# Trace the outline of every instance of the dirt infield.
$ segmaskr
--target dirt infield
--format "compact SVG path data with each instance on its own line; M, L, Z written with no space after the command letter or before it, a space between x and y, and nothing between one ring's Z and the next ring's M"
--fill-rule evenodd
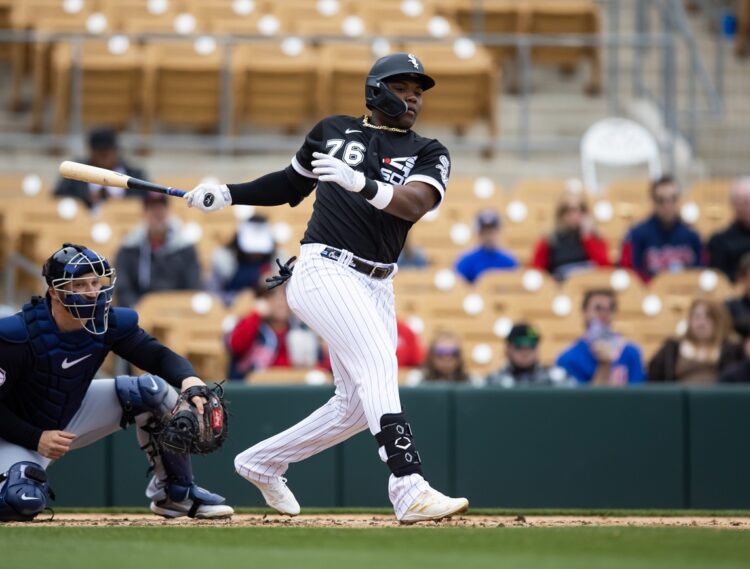
M425 522L408 526L400 526L392 516L359 514L335 514L303 515L293 518L284 517L276 515L238 514L229 519L217 520L166 519L147 514L79 513L63 513L55 515L53 520L38 519L31 523L8 523L3 526L25 525L63 527L132 527L155 526L161 527L178 526L250 527L355 528L410 527L460 527L483 528L524 527L570 527L593 526L654 527L696 527L722 529L750 530L750 517L626 517L604 516L502 516L464 515L437 522Z

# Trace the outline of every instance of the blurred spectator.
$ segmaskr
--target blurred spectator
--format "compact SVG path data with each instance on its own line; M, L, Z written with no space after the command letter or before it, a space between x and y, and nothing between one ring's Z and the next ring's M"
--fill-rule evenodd
M149 292L172 290L193 290L202 288L201 271L195 246L182 236L180 220L169 215L169 198L165 195L146 191L143 195L144 222L125 236L116 257L117 281L117 300L119 305L133 307L141 296Z
M423 249L414 244L411 235L407 235L405 243L397 262L399 269L408 268L424 268L429 265L429 261Z
M76 161L94 166L111 170L141 179L147 179L144 171L125 162L119 154L116 131L108 128L92 130L88 138L89 156L84 159L76 159ZM107 186L61 178L54 189L54 195L58 197L71 197L81 201L90 209L95 209L108 199L117 199L125 197L140 197L141 191Z
M416 367L422 365L424 358L424 350L419 337L415 331L407 324L401 320L397 318L397 341L396 356L399 367Z
M650 195L653 205L653 212L651 216L631 228L624 241L620 262L621 266L634 269L647 281L657 273L667 271L677 271L692 267L702 266L702 248L699 234L681 220L679 210L680 191L675 181L669 175L652 182L650 189Z
M719 377L719 383L750 383L750 336L744 336L739 350L739 354L742 358L740 362L727 368Z
M451 333L441 332L436 335L429 346L424 364L422 369L409 376L408 383L412 385L433 382L475 383L477 379L471 377L465 369L461 346L457 337Z
M734 282L740 258L746 253L750 252L750 176L738 180L731 186L730 201L736 219L725 229L712 235L708 243L709 265L722 271Z
M512 254L500 248L501 219L498 213L493 210L482 210L476 216L476 229L479 242L478 247L462 255L457 262L455 268L469 283L475 282L482 272L491 269L512 269L518 267L518 262Z
M272 261L276 248L270 225L264 216L254 216L240 223L236 233L232 240L227 246L215 250L212 257L212 270L208 289L220 296L226 305L230 305L238 293L245 289L255 289L261 274L272 269Z
M688 322L686 332L679 338L668 338L651 360L648 367L648 381L674 381L687 384L707 384L716 383L720 373L741 360L741 348L728 340L729 328L728 316L723 305L716 301L705 299L696 299L691 304L688 314Z
M540 363L538 345L541 339L539 332L531 325L524 323L520 323L513 326L506 339L506 354L507 362L505 366L487 376L485 381L486 385L498 385L504 387L511 387L519 385L564 386L575 385L576 381L570 377L563 368L544 366Z
M733 330L741 337L746 338L750 337L750 253L745 253L740 260L737 271L737 280L742 288L742 292L741 296L726 300L726 307L729 313Z
M569 191L562 195L557 205L555 213L555 227L551 234L543 238L537 243L532 257L531 266L541 270L545 270L559 280L564 280L570 273L598 266L610 266L607 244L603 238L596 233L583 193Z
M293 315L287 303L285 285L269 289L259 285L259 297L253 310L237 324L227 337L227 342L231 357L230 367L228 375L229 379L242 379L248 374L273 367L292 368L308 368L325 363L320 341L316 335ZM262 280L265 276L271 272L261 275Z
M622 385L644 382L644 373L640 347L628 341L612 329L613 317L616 311L616 297L611 289L592 289L585 293L582 306L586 330L584 336L561 354L557 360L557 365L563 368L580 383L590 383L594 385Z

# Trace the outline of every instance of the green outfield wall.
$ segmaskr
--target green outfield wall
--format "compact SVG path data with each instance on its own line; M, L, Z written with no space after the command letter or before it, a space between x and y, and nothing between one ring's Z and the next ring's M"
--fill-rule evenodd
M726 387L695 389L672 387L545 389L505 389L439 385L402 389L402 402L411 420L428 479L444 492L468 496L473 507L554 508L750 508L750 388ZM233 456L251 445L295 423L333 395L332 387L291 386L283 387L227 385L227 398L230 404L230 437L222 451L194 460L195 480L200 484L226 496L234 506L262 506L259 492L233 472ZM71 454L50 468L51 485L58 495L56 506L144 506L148 465L131 428ZM366 432L290 468L286 477L303 507L352 507L387 506L387 467L378 460L374 439Z

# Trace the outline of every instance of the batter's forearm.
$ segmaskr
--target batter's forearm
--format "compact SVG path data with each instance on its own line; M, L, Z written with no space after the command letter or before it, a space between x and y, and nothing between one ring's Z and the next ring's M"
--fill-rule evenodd
M315 179L305 178L296 173L290 166L287 169L270 173L252 181L238 184L226 184L232 197L232 204L267 206L273 206L287 204L295 206L314 189Z

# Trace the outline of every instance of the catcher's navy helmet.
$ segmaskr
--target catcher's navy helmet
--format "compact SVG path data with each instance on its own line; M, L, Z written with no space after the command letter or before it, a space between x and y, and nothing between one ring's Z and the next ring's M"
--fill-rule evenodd
M111 267L107 259L85 246L65 242L61 248L51 255L44 265L42 273L49 287L58 292L63 306L74 318L84 323L84 328L92 334L102 334L107 331L109 314L116 277L114 268ZM76 280L92 278L97 278L100 285L99 289L91 294L77 292L73 286Z
M427 90L435 86L435 81L425 73L423 65L415 55L401 52L388 55L377 60L373 65L366 79L365 92L365 98L366 106L370 109L376 109L393 118L397 117L404 113L408 108L407 104L391 91L385 84L385 80L399 76L403 76L421 83L423 90Z

